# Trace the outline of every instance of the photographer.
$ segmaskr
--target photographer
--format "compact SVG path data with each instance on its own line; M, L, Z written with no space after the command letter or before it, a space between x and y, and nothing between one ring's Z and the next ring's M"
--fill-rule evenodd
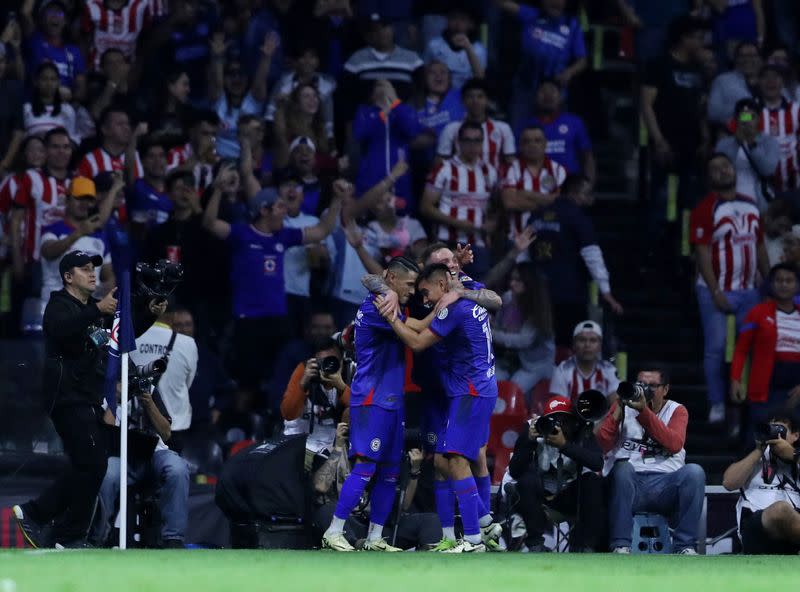
M58 267L64 288L52 293L44 314L44 330L46 357L43 373L43 386L46 399L51 400L49 414L62 441L71 465L67 472L49 486L39 497L13 509L19 525L29 544L36 548L56 543L66 547L83 546L99 488L105 474L108 454L105 429L102 425L103 412L101 407L105 369L107 333L103 327L109 324L116 310L115 290L99 301L90 296L96 289L96 268L103 264L102 257L72 250L61 259ZM55 520L52 537L44 536L43 527Z
M666 399L669 392L669 377L663 369L649 368L639 372L636 383L620 383L618 390L619 398L600 425L596 437L606 459L602 474L610 480L610 502L609 507L610 545L614 553L629 554L632 540L633 515L638 512L653 512L676 517L677 523L672 539L677 553L695 555L699 522L704 499L705 473L699 465L693 464L686 465L684 445L689 414L684 406Z
M572 402L566 397L554 396L545 403L543 415L530 421L530 426L519 435L509 466L510 477L516 479L519 498L516 510L523 518L527 531L526 545L531 552L545 552L543 533L549 524L543 508L548 507L567 515L577 515L569 546L572 551L597 550L602 543L605 524L602 481L598 474L603 464L602 455L590 431L575 413Z
M787 554L796 555L800 550L800 514L797 509L800 504L800 490L798 486L798 452L795 446L800 438L800 429L795 418L787 413L775 412L770 415L769 423L756 426L756 447L746 457L728 467L723 476L723 485L729 492L740 488L741 494L737 506L737 522L739 526L739 534L745 554Z
M431 549L442 537L442 529L436 513L422 508L417 499L418 482L423 470L424 455L419 448L410 448L406 455L408 475L395 544L400 548ZM342 421L337 425L334 446L326 460L319 468L313 471L312 480L317 497L313 521L318 535L322 534L332 520L342 485L351 471L351 464L347 454L349 429L349 411L345 410ZM347 539L354 547L359 539L364 539L367 535L369 520L369 497L366 492L355 509L346 520L344 530ZM388 541L393 538L396 510L396 505L383 531ZM432 479L432 465L428 474Z
M161 535L161 547L166 548L184 548L183 542L188 520L189 469L187 463L174 451L169 449L165 443L171 439L171 420L157 389L152 388L153 379L134 377L130 384L132 398L128 404L130 420L128 435L129 450L128 471L128 485L133 486L145 480L157 489L158 504L162 522ZM120 486L120 457L113 456L108 459L108 467L98 495L99 501L95 526L92 533L92 540L101 546L108 542L108 536L119 498ZM115 420L110 411L106 409L105 422L119 426L119 408Z
M333 339L327 338L317 345L314 356L305 362L297 365L289 381L280 406L281 414L284 420L284 435L291 435L305 433L309 434L306 446L310 455L319 454L331 449L334 444L337 421L341 414L342 407L349 406L350 388L343 378L342 353Z
M197 373L198 359L197 345L192 337L178 333L172 325L174 311L170 311L160 316L157 321L142 335L136 339L136 350L131 352L130 359L136 366L143 366L162 358L167 358L166 370L157 381L157 389L171 419L171 436L167 441L170 448L180 454L185 443L184 438L192 422L192 410L189 394L189 390Z

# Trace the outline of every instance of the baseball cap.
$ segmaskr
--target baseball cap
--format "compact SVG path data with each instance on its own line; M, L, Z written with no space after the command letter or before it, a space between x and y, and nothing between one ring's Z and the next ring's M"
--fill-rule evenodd
M562 396L554 396L549 399L546 402L543 409L543 416L546 416L558 413L573 413L573 406L571 400Z
M590 320L586 320L577 324L573 332L573 337L577 336L581 333L585 331L591 331L597 334L601 338L603 337L603 333L601 328L599 324L595 322Z
M99 255L92 255L83 251L75 250L64 255L59 264L59 273L63 280L64 274L76 267L81 267L91 262L96 268L101 266L103 263L103 258Z
M298 146L303 145L309 146L312 150L312 151L316 152L316 148L314 143L312 139L306 136L299 136L292 141L289 147L289 153L293 152Z
M42 15L47 9L52 8L59 9L63 12L67 13L67 8L65 3L60 0L44 0L39 7L37 13Z
M367 15L362 18L363 26L368 29L376 25L385 25L389 24L389 20L382 14L376 11Z
M262 208L272 206L277 202L279 197L277 192L273 187L261 189L250 201L251 213L254 218L258 217Z
M70 188L70 195L75 198L96 197L96 187L94 181L85 177L75 177L72 181Z

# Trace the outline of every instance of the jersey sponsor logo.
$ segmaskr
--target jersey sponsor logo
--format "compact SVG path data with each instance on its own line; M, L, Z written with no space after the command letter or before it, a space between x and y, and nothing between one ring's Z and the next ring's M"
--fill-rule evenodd
M267 274L271 274L275 273L277 266L276 257L272 255L267 255L264 259L264 272Z
M262 245L254 243L251 243L249 246L250 249L257 250L261 250L263 249Z
M474 318L481 322L487 317L488 311L480 305L477 304L473 306L472 311L473 318Z
M374 438L370 443L370 448L373 452L377 452L380 450L381 444L381 440L378 438Z
M437 314L437 318L441 320L442 320L446 319L449 313L448 308L444 308Z

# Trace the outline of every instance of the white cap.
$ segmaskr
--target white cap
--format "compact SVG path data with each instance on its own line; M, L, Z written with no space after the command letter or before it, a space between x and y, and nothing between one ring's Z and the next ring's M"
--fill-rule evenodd
M577 324L573 332L573 338L577 336L581 333L585 331L590 331L595 333L601 338L603 337L603 333L601 328L599 324L595 322L590 320L586 320L581 322Z
M312 151L316 152L316 148L314 143L312 139L306 136L299 136L294 139L291 143L289 147L289 153L293 152L298 146L302 145L306 145L310 147Z

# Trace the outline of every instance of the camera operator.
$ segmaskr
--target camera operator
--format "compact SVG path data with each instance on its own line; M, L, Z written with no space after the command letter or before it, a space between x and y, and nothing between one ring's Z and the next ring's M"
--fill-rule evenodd
M152 388L152 381L135 376L130 385L132 397L128 404L130 418L128 436L129 455L128 462L128 485L133 486L145 480L155 486L162 523L161 534L161 544L163 548L185 548L183 543L188 521L189 471L187 463L174 451L169 449L165 443L171 439L171 420L158 390ZM98 496L99 501L95 525L91 538L100 546L106 543L119 498L120 484L120 457L111 455ZM108 409L105 413L105 422L119 426L119 408L115 419Z
M192 409L190 401L189 390L197 373L198 357L197 345L192 337L178 333L172 325L174 311L169 311L159 317L157 321L142 335L136 339L136 349L129 357L136 366L143 366L158 359L166 357L168 361L165 371L157 383L157 389L171 419L171 436L167 441L170 448L180 454L183 448L186 431L190 428L192 420Z
M72 250L61 259L58 267L64 288L52 293L44 314L44 330L46 357L43 373L43 386L46 400L52 400L49 413L71 463L70 468L35 499L12 509L26 540L34 547L57 543L66 547L83 546L99 488L105 474L108 455L106 433L102 424L103 412L101 407L105 369L107 333L104 328L115 314L117 303L113 291L99 301L91 297L96 288L96 269L103 264L102 257ZM43 527L55 519L52 541L43 532Z
M740 489L741 493L737 506L737 520L744 554L787 554L796 555L800 550L800 490L798 486L798 450L794 447L800 438L800 429L795 418L788 413L773 412L768 423L756 425L756 447L746 457L728 467L723 476L723 486L730 491Z
M677 522L673 538L676 553L695 555L699 522L704 498L705 473L698 464L685 464L685 444L688 413L685 407L666 398L669 392L669 377L663 369L648 368L639 372L636 383L619 383L618 392L619 398L600 425L596 437L605 457L603 473L610 480L609 520L611 549L616 553L630 554L634 512L654 512L667 516L676 516Z
M305 362L298 364L289 381L280 406L281 414L284 420L284 435L309 434L306 445L310 460L315 455L331 449L335 440L337 422L343 407L349 406L350 390L343 377L344 366L341 351L333 339L328 338L321 341L316 347L314 356Z
M516 442L514 453L509 464L509 475L516 480L519 499L516 509L525 522L527 532L526 545L531 552L546 551L543 534L548 524L544 509L548 507L567 515L577 515L570 546L572 551L597 550L602 541L605 524L602 480L598 474L603 464L602 454L586 424L575 414L572 402L566 397L554 396L545 403L543 416L530 420L530 426L522 432Z

